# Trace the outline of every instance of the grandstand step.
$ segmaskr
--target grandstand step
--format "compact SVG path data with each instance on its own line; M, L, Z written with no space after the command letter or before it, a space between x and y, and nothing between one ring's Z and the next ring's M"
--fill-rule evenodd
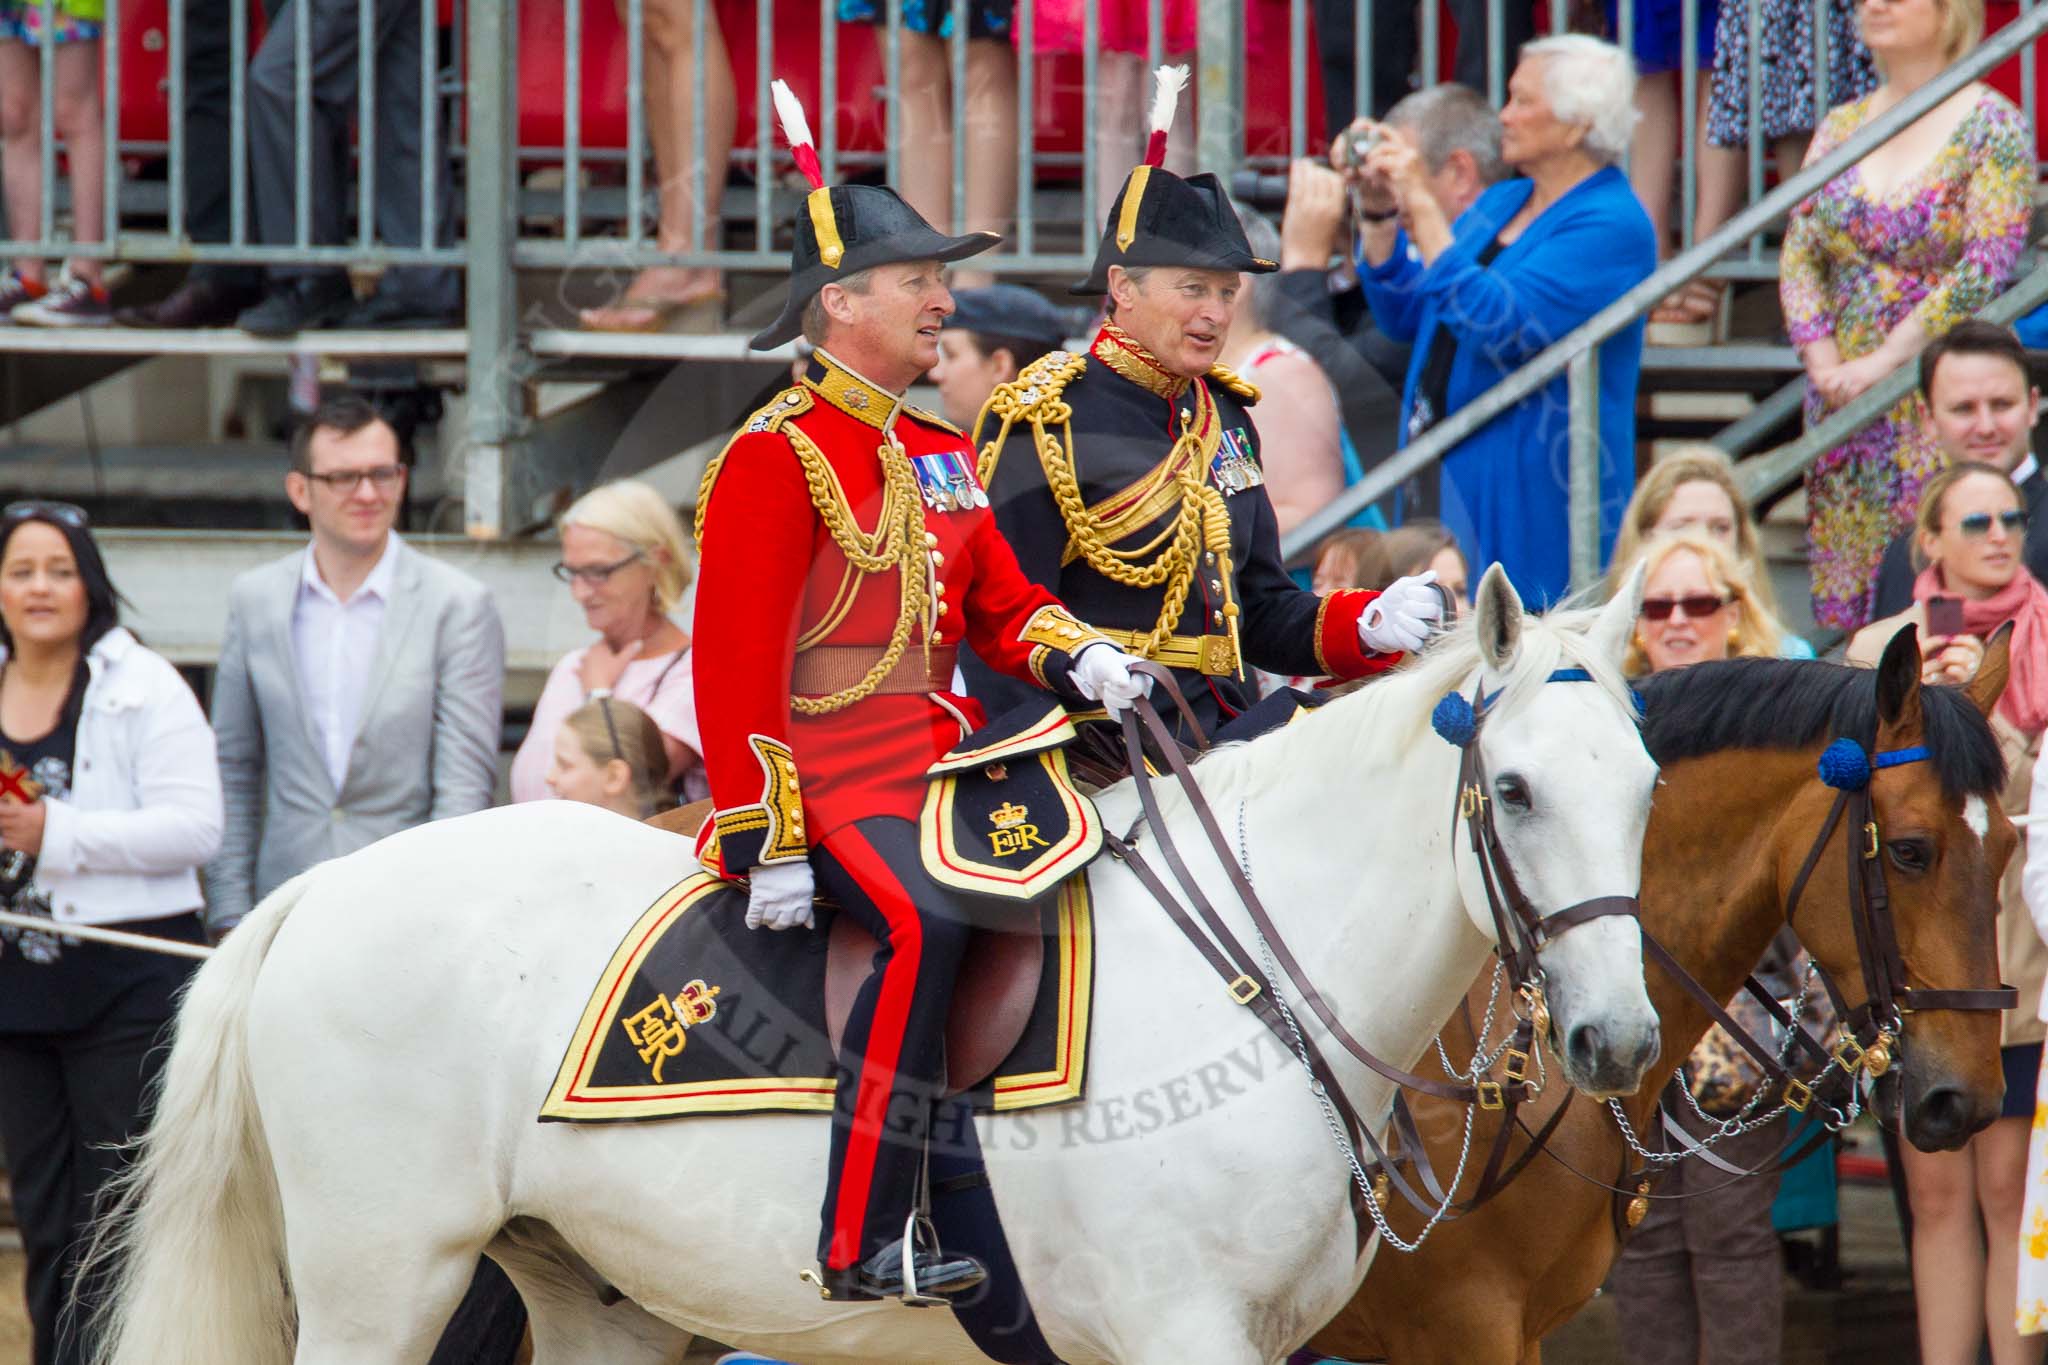
M1690 421L1727 423L1748 415L1757 405L1756 399L1748 392L1703 390L1662 390L1649 395L1646 415L1654 421Z

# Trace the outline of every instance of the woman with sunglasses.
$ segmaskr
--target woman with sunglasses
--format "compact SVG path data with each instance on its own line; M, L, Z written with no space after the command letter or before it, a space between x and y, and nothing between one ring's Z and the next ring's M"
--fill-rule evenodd
M1710 535L1690 530L1659 538L1641 549L1637 557L1648 566L1643 604L1625 665L1629 675L1637 676L1712 659L1777 656L1783 632L1731 549Z
M1729 1183L1722 1172L1695 1159L1675 1163L1657 1186L1660 1197L1626 1243L1608 1283L1617 1307L1623 1359L1630 1365L1773 1365L1780 1359L1783 1270L1771 1212L1780 1181L1774 1176ZM1770 657L1779 653L1779 627L1758 596L1735 549L1709 528L1696 527L1650 540L1618 573L1631 573L1637 560L1647 565L1644 600L1625 666L1631 677L1731 657ZM1754 1091L1710 1035L1689 1058L1685 1076L1698 1106L1719 1121L1740 1112ZM1765 1164L1783 1145L1784 1127L1776 1122L1715 1144L1714 1155L1747 1169ZM1758 972L1780 996L1792 995L1800 968L1775 945ZM1695 1117L1687 1120L1695 1137L1707 1131Z
M1920 630L1926 682L1962 685L1975 676L1988 637L2011 621L2010 677L1992 719L2009 767L2003 805L2009 816L2026 813L2043 731L2048 729L2048 591L2024 568L2025 502L2008 475L1988 463L1958 462L1927 482L1916 515L1915 558L1923 566L1915 582L1913 607L1859 631L1849 647L1849 661L1873 666L1894 634L1909 623ZM1912 1254L1921 1358L1930 1365L1971 1365L1988 1331L1994 1365L2030 1365L2043 1359L2042 1338L2017 1336L2014 1316L2030 1132L2045 1029L2030 1011L2014 1010L2003 1015L2001 1044L2007 1080L2002 1116L1960 1151L1929 1154L1899 1145L1913 1219ZM2023 900L2024 857L2013 858L2003 879L1997 935L2002 979L2016 984L2023 1000L2040 998L2048 957Z
M551 795L546 781L560 726L570 713L588 701L612 695L634 703L652 717L661 730L666 758L665 779L688 800L709 794L703 781L688 634L672 617L692 579L692 561L677 514L654 488L638 481L622 480L599 486L574 503L560 519L561 557L553 572L565 583L598 639L565 655L552 669L511 769L510 785L513 801L544 800Z
M26 1287L35 1365L73 1365L87 1352L68 1313L75 1259L98 1192L123 1164L116 1150L145 1127L148 1093L165 1054L158 1045L192 960L80 940L66 932L71 925L105 927L193 944L204 943L198 870L219 848L224 816L213 733L190 689L171 665L118 625L118 598L82 511L68 504L29 501L0 511L0 908L39 923L0 925L0 1134L27 1261Z

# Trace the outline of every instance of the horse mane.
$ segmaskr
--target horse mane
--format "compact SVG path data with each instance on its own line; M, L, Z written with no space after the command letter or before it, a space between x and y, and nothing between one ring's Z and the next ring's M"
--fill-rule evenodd
M1356 759L1357 743L1333 743L1331 727L1338 719L1360 742L1384 745L1388 756L1403 754L1417 742L1444 743L1432 730L1431 713L1447 692L1463 691L1469 698L1482 661L1473 613L1381 678L1298 718L1297 722L1251 741L1217 746L1198 761L1202 784L1217 800L1228 794L1247 795L1266 786L1297 782L1310 766L1335 760L1350 766ZM1495 680L1489 715L1498 718L1521 709L1558 668L1583 668L1625 713L1634 713L1628 685L1616 662L1588 645L1585 635L1599 612L1554 610L1542 616L1524 615L1514 662L1505 680ZM1267 763L1285 747L1290 761Z
M1804 660L1745 658L1706 662L1654 674L1638 684L1645 701L1644 743L1659 764L1734 749L1796 749L1844 737L1871 748L1877 732L1876 669ZM1954 801L1973 795L1996 800L2006 781L2006 762L1990 724L1961 688L1925 685L1920 692L1925 739L1945 794Z

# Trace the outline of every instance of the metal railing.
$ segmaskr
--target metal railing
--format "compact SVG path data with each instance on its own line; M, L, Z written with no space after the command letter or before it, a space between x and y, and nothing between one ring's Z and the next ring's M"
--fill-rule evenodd
M416 240L383 240L375 212L385 191L375 154L357 157L348 240L314 241L313 207L340 187L317 184L309 136L316 97L311 26L298 24L290 57L289 117L295 128L288 231L258 222L247 132L258 95L250 83L250 0L228 0L228 208L225 241L195 241L186 200L196 153L184 117L193 33L185 0L169 0L163 35L124 33L123 0L109 0L100 59L106 141L101 222L60 232L54 0L35 0L41 11L42 202L34 238L0 241L0 254L135 262L220 262L267 266L450 267L465 272L468 300L461 332L393 336L390 353L462 355L469 395L463 450L470 531L491 537L517 522L505 505L526 427L525 391L556 356L739 355L735 337L642 339L576 333L520 310L517 272L673 265L778 274L787 267L783 225L797 204L767 87L786 68L816 76L824 97L812 120L828 180L879 166L898 182L909 157L905 59L904 0L879 0L877 47L837 17L839 0L770 0L726 8L736 94L753 106L753 132L730 156L750 185L714 181L705 62L721 9L711 0L625 0L619 22L611 0L455 0L449 12L428 0L416 8L422 155ZM1682 13L1680 235L1688 248L1648 282L1381 469L1289 541L1296 548L1436 457L1509 403L1568 372L1576 411L1589 411L1593 347L1688 277L1773 275L1761 231L1790 204L1899 126L1898 110L1765 199L1760 0L1746 0L1748 32L1748 210L1701 242L1692 241L1699 177L1694 109L1703 73L1696 58L1700 0L1684 0ZM1321 154L1312 70L1322 53L1350 50L1357 113L1381 112L1373 71L1408 0L1359 0L1350 34L1311 32L1311 0L1198 0L1195 31L1197 159L1210 171L1277 170L1292 156ZM1172 56L1162 0L1084 0L1081 12L1079 125L1039 139L1049 100L1072 96L1051 86L1034 3L1016 5L1015 199L1006 243L974 264L999 273L1060 279L1085 271L1104 206L1098 128L1105 20L1144 24L1147 69ZM650 5L688 30L690 131L681 166L650 165ZM381 344L359 337L264 343L229 332L77 339L0 328L0 352L56 349L375 353ZM949 215L963 227L970 205L970 0L937 0L952 20L943 46L951 120ZM1505 36L1531 0L1447 0L1484 41L1483 84L1499 104L1514 59ZM356 0L358 148L375 149L391 111L380 108L375 0ZM169 108L163 136L123 141L124 63L162 61ZM2006 61L2041 29L2031 0L2019 20L1931 89L1947 90ZM662 176L687 176L691 250L664 251L659 230ZM1435 0L1420 7L1413 51L1417 85L1435 85L1448 51ZM552 17L560 26L559 72L521 59L521 35ZM1816 115L1829 103L1828 0L1813 0ZM521 145L521 116L560 97L560 146ZM624 145L606 147L584 124L591 99L624 103ZM445 142L462 169L461 212L437 198L438 146ZM622 90L594 92L586 73L601 41L625 69ZM160 155L162 184L124 180L125 160ZM862 62L876 62L876 88L840 98ZM1621 4L1615 38L1633 46L1636 4ZM541 164L560 167L559 189L528 183ZM2023 62L2021 101L2034 114L2034 70ZM1549 0L1549 28L1562 32L1570 6ZM880 110L882 136L849 146ZM1124 140L1135 158L1143 131L1134 125ZM1285 86L1269 75L1284 47Z
M1295 527L1282 545L1286 555L1298 555L1361 510L1444 457L1493 418L1563 375L1567 384L1570 425L1570 558L1574 588L1588 586L1600 575L1598 478L1600 433L1597 418L1597 346L1636 321L1677 286L1701 274L1723 254L1791 211L1796 205L1957 91L2031 44L2048 25L2048 7L2026 13L1937 77L1742 211L1706 239L1685 250L1576 329L1551 344L1520 369L1429 429L1420 439L1396 452L1328 505ZM1752 492L1781 485L1846 434L1871 419L1912 387L1910 368L1892 374L1799 441L1763 461L1745 463ZM2010 319L2048 295L2048 283L2039 272L1997 303L1995 317ZM1634 451L1617 453L1633 461Z

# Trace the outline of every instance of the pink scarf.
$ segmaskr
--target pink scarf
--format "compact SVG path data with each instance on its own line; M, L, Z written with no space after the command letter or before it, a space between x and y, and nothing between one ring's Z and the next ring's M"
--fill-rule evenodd
M1982 600L1963 599L1964 632L1986 641L1997 627L2010 620L2014 625L2010 643L2010 675L1997 709L2029 738L2048 731L2048 591L2022 566L2011 582L1992 597ZM1938 566L1932 564L1918 575L1914 587L1914 601L1923 604L1931 597L1946 593Z

